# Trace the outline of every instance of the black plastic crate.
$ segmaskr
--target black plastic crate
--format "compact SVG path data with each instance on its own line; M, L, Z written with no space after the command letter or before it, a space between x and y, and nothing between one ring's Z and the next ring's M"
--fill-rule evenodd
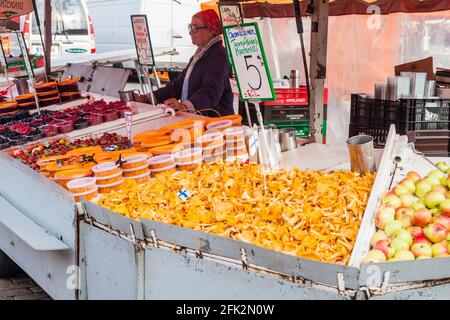
M390 125L394 124L399 134L406 134L407 131L430 130L450 130L449 121L449 117L450 99L401 99L396 101L392 101L366 98L358 94L352 94L351 99L351 105L350 122L354 127L358 127L370 129L389 129Z

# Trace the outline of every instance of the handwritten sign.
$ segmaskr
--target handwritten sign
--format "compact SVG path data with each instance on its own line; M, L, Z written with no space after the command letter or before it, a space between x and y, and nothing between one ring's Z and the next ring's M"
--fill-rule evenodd
M222 25L223 26L232 26L244 24L242 10L240 4L219 4L219 13Z
M0 62L3 68L4 68L4 71L6 74L8 66L7 63L2 39L0 39L1 52L0 53Z
M5 1L0 1L0 19L9 19L13 17L27 14L33 11L33 8L32 1L28 0L9 0Z
M34 78L34 71L32 66L31 63L27 48L22 32L13 32L16 34L21 52L28 75L30 78Z
M246 101L254 100L252 101L275 100L276 98L270 73L267 63L258 27L256 23L248 23L239 27L235 26L224 27L224 34L230 54L239 89L241 100Z
M139 64L144 65L155 66L153 51L151 43L147 17L146 15L132 15L131 18L134 37L138 60Z

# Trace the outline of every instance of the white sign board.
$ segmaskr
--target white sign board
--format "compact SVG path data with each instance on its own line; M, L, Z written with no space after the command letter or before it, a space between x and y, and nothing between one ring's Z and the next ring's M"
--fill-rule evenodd
M20 32L15 32L15 33L17 36L18 41L21 52L23 57L27 72L30 78L34 78L34 71L31 64L29 55L25 41L22 33Z
M132 15L131 19L137 54L139 64L144 65L155 66L154 56L153 53L148 25L147 16L145 15Z
M239 25L243 24L243 16L240 4L219 4L218 9L219 7L219 13L223 28L225 26L232 26Z
M276 98L270 73L266 59L258 27L256 23L248 23L239 27L235 26L224 27L224 36L226 40L238 84L241 100L246 101L254 101L275 100Z

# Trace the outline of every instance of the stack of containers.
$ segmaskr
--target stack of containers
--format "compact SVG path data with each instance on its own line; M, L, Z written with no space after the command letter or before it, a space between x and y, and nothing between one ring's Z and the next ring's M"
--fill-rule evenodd
M67 188L75 198L75 201L78 202L80 201L80 197L83 197L88 200L91 200L98 196L98 187L96 183L96 178L92 177L88 177L84 178L74 179L67 183Z
M218 161L222 161L225 157L225 147L224 134L221 132L214 132L212 133L206 134L202 136L197 139L196 144L199 148L201 146L203 150L203 159L205 163L210 164Z
M73 180L81 178L88 177L92 175L92 172L90 168L74 168L76 169L65 170L59 171L54 173L53 177L49 178L54 181L55 181L65 188L67 188L68 183Z
M211 123L206 126L206 127L209 132L213 132L222 131L228 128L231 128L233 124L233 121L231 120L220 120Z
M124 177L135 180L139 184L141 184L149 181L150 177L149 162L148 156L145 154L135 154L137 155L127 156L122 159L123 163L122 165L123 173Z
M246 143L246 134L250 127L244 126L237 126L239 127L234 127L224 130L226 148L226 152L227 162L234 163L244 163L248 161L249 157L247 148Z
M92 170L94 173L97 182L98 188L99 193L108 193L115 190L119 190L121 186L124 181L123 175L123 171L117 163L113 162L104 162L93 167Z
M177 167L181 170L193 171L197 166L201 165L201 164L203 160L203 152L202 148L189 148L175 153L174 156L176 163Z
M151 177L154 177L161 173L165 172L170 173L174 173L176 170L176 166L174 157L170 154L163 154L161 155L155 156L149 159L148 162L151 172Z

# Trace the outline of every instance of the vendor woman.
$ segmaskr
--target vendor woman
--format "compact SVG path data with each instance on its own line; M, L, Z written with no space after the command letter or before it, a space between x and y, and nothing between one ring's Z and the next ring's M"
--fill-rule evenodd
M230 73L230 68L225 48L222 45L222 41L220 36L222 33L221 24L217 13L213 10L207 10L196 13L192 18L192 20L188 27L192 42L198 48L187 66L179 76L164 87L157 90L154 93L157 103L163 103L172 107L177 110L200 111L204 110L201 114L214 117L229 115L234 113L233 106L233 95L229 81ZM207 110L205 109L214 109L215 111Z

